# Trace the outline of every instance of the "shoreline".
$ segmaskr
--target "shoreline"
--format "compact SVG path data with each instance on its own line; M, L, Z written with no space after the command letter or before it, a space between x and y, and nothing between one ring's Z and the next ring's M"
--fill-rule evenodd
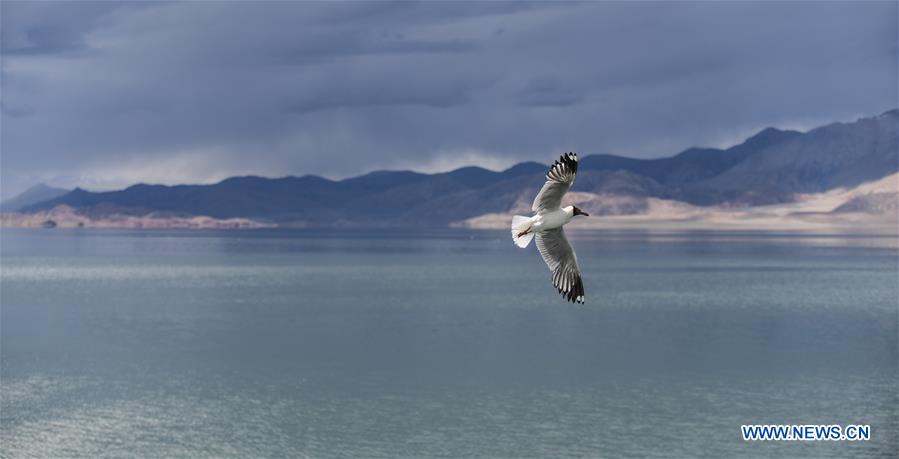
M573 221L565 229L582 231L597 230L647 230L670 231L759 231L812 232L829 231L858 233L899 234L899 219L891 215L873 215L858 213L843 213L839 214L825 213L816 214L747 216L743 215L723 215L715 213L679 219L639 215L590 217ZM488 214L452 224L454 228L507 230L513 214Z

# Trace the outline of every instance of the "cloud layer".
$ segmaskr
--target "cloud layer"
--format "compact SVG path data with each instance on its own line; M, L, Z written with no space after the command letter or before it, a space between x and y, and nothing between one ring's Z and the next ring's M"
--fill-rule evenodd
M2 190L5 196L41 180L64 186L115 187L134 182L207 182L239 174L347 176L382 168L446 169L479 161L493 168L525 160L546 161L559 151L610 152L639 157L664 156L693 145L716 146L734 142L767 125L802 128L881 112L897 106L897 3L863 3L541 3L229 2L155 3L2 3Z

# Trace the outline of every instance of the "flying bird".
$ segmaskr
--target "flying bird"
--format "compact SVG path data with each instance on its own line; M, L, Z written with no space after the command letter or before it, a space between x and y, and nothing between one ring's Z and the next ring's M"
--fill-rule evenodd
M584 304L585 295L583 283L574 250L564 234L563 227L577 215L589 216L576 206L561 207L562 198L572 185L577 172L578 162L576 153L566 153L553 163L545 177L545 183L533 202L532 209L536 214L531 217L517 215L513 216L511 230L514 243L521 248L527 247L532 239L536 238L537 248L552 273L552 283L568 301Z

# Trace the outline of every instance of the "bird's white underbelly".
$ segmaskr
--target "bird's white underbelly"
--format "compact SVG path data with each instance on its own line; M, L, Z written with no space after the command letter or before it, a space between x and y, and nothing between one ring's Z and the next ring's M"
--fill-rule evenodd
M538 232L551 230L562 226L571 220L573 216L561 209L559 209L554 211L538 214L533 217L534 221L532 228Z

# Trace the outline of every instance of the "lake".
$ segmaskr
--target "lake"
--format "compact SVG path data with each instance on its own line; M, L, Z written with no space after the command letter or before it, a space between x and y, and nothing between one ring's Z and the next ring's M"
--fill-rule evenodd
M3 230L0 243L0 453L4 457L118 456L355 457L552 457L895 457L899 448L899 375L897 237L836 234L591 232L569 234L580 259L587 295L584 307L563 302L535 248L517 249L506 231L387 232L253 230L249 231ZM742 424L871 424L870 442L744 442L739 431Z

